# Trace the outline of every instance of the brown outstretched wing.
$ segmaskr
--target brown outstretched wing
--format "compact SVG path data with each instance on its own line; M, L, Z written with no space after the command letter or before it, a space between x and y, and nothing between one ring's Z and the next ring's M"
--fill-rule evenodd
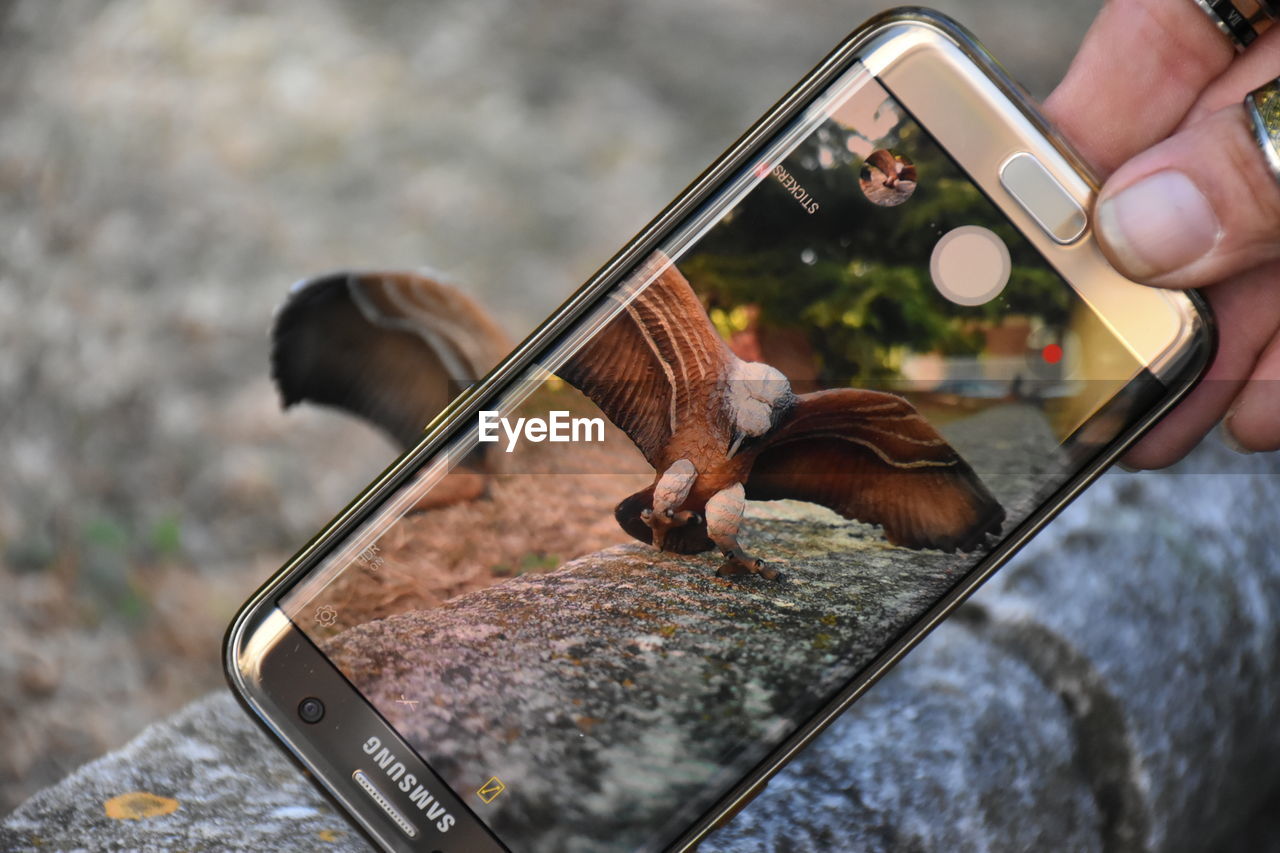
M652 465L659 467L663 451L681 423L691 422L709 430L725 429L716 413L723 408L716 392L735 358L715 330L687 280L664 256L655 255L633 276L648 278L657 268L666 268L568 361L556 370L556 374L588 396L614 424L628 435Z
M272 374L286 407L305 401L335 407L366 419L387 432L403 447L414 445L426 424L466 385L487 373L509 348L505 335L474 300L457 290L420 275L409 273L339 273L306 282L295 288L276 316L272 330Z
M757 500L795 499L825 505L846 517L883 526L888 541L905 547L970 550L980 544L988 533L999 533L1005 512L968 464L906 400L891 394L855 389L836 389L801 395L791 415L771 436L766 448L757 459L746 483L746 498Z

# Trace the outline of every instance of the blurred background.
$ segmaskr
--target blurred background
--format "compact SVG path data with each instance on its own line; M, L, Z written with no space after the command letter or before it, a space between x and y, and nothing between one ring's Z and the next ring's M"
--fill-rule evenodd
M315 409L281 413L267 374L267 328L291 281L338 268L427 267L479 297L517 339L528 332L849 31L882 7L872 0L597 0L440 0L430 3L353 0L219 0L0 0L0 743L0 813L221 682L220 638L237 605L396 454L367 427ZM1036 96L1044 96L1061 75L1101 0L934 0L974 30Z

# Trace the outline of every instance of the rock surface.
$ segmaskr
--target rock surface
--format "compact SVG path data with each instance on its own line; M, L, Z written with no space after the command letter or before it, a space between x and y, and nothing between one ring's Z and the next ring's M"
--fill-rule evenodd
M37 795L5 821L0 829L0 850L33 850L202 851L253 850L287 853L325 849L367 850L367 846L242 710L226 691L207 696L162 723L151 727L123 748L81 768L58 785ZM176 800L177 808L170 813L135 819L111 819L105 811L104 802L135 791Z
M1280 600L1280 550L1260 518L1280 501L1280 458L1239 458L1212 443L1168 474L1110 475L1087 493L951 622L943 626L794 761L744 810L702 846L705 851L1201 850L1264 851L1275 821L1239 825L1280 783L1280 690L1276 609ZM275 850L364 849L356 837L225 694L216 694L31 799L0 825L0 849L271 849ZM177 810L142 820L111 820L103 802L133 790L175 799Z
M966 850L1257 850L1261 833L1225 839L1234 824L1267 810L1280 780L1279 698L1280 550L1270 522L1280 497L1280 457L1237 457L1215 442L1206 442L1190 459L1165 473L1105 476L962 610L952 624L980 640L979 651L958 661L943 654L956 631L938 631L826 733L706 846L708 851L824 851L832 848L865 851ZM956 674L1008 654L1037 674L1040 692L1055 698L1070 721L1074 775L1050 779L1059 719L1027 711L1001 733L961 722L972 717L964 691L1010 690L982 707L992 714L1019 694L1016 680L979 676L953 693L949 729L917 721L920 698L911 696L909 684L933 685L926 695L939 702ZM1019 799L1035 784L1046 784L1058 798L1075 786L1088 793L1093 813ZM998 768L1022 747L1035 770L1020 774ZM833 789L848 811L814 810L810 804ZM1005 783L993 796L974 803L975 788L997 778Z
M941 627L772 781L766 790L730 823L700 848L707 853L737 851L860 851L1099 851L1107 849L1103 842L1104 814L1077 759L1072 716L1018 656L994 646L969 627L952 621Z
M1109 830L1114 842L1127 848L1199 850L1207 832L1247 816L1275 784L1280 763L1280 561L1280 542L1275 537L1280 499L1280 466L1272 459L1237 457L1211 445L1179 470L1141 478L1113 479L1111 495L1099 494L1054 545L1040 544L1017 570L1002 577L999 594L984 598L991 639L1023 656L1076 713L1082 761L1109 807Z
M654 549L635 543L584 556L549 574L526 576L452 599L437 609L410 611L350 628L323 644L333 661L446 780L465 786L478 768L499 768L508 791L485 812L500 836L521 836L532 850L564 852L638 847L663 819L683 809L695 816L707 807L708 782L725 768L738 774L757 764L777 737L811 718L826 695L858 672L959 581L972 556L894 547L874 528L848 521L817 505L783 501L751 505L745 533L747 545L782 573L780 580L717 578L718 554L655 560ZM1015 516L1025 509L1036 471L1048 464L1055 442L1039 410L1028 406L1005 406L948 424L945 434Z
M349 629L325 649L416 748L451 759L436 763L443 776L466 778L478 767L501 767L508 794L496 803L496 827L536 827L538 850L590 849L561 834L573 827L592 826L596 841L621 840L691 800L719 765L752 766L761 756L740 748L811 715L825 686L842 681L867 662L882 637L893 636L959 578L948 569L957 559L940 553L927 558L850 535L845 524L813 521L802 509L794 520L774 520L766 546L785 576L781 581L717 579L713 558L652 562L652 550L638 544L616 547L572 562L549 575L528 576L451 601L439 610L414 612ZM401 697L440 697L444 706L425 701L411 708L395 701ZM820 677L837 666L830 682Z

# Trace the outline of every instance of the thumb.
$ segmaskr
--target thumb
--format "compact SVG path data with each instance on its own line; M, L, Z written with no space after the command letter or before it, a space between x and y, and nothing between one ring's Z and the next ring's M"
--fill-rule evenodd
M1245 109L1237 105L1211 115L1131 159L1112 176L1099 195L1095 216L1096 231L1105 252L1120 271L1138 282L1180 288L1205 286L1280 257L1280 178L1271 172Z

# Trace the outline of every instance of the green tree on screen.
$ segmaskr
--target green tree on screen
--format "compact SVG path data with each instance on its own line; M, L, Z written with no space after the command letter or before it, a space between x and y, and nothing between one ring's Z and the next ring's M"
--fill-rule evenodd
M912 123L901 124L897 137L877 144L908 156L916 164L919 180L915 194L902 206L887 208L870 203L858 185L863 159L850 152L858 136L833 122L826 122L783 165L821 206L812 216L775 180L766 180L681 263L682 269L714 306L727 310L746 304L759 305L761 326L803 329L818 356L823 376L835 381L895 377L903 351L973 356L983 344L982 328L997 325L1008 315L1030 315L1054 326L1066 321L1069 304L1065 284L941 150ZM1009 247L1014 265L1010 282L1001 297L977 308L960 307L940 297L929 276L929 260L938 238L961 225L982 225L999 234Z

